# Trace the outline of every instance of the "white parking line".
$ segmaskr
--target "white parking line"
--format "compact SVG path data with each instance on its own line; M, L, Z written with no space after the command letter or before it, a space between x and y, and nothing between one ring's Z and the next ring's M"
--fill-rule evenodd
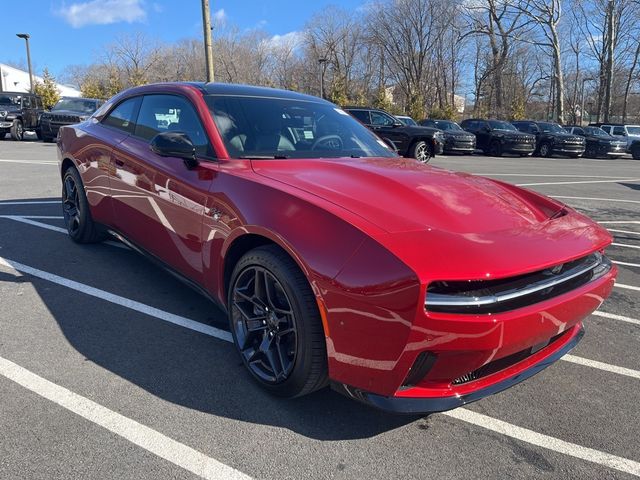
M615 469L640 476L640 463L606 453L584 447L541 434L489 417L460 408L443 414L459 419L528 443ZM52 282L160 319L228 342L232 342L232 338L230 333L135 301L62 277L7 259L0 257L0 263L15 270ZM587 361L592 363L592 367L628 376L627 369L575 357L585 366Z
M633 324L640 325L640 320L635 319L628 317L620 315L608 313L607 312L595 311L592 315L615 320L621 321Z
M229 342L233 340L230 332L223 330L177 315L162 310L88 285L78 282L44 271L1 257L0 258L0 264L13 269L77 291L121 306L159 319L167 322Z
M614 285L616 287L637 291L640 291L640 287L623 284L621 284L616 282Z
M474 175L493 176L503 176L526 177L535 177L568 178L590 178L613 179L618 179L622 177L616 176L587 175L558 174L531 174L509 173L474 173ZM625 177L631 179L634 177Z
M605 371L638 379L640 380L640 371L633 370L628 368L613 365L568 354L561 358L568 362L569 362Z
M11 215L0 215L0 218L8 219L56 232L66 234L68 234L67 229L32 220L33 218L54 219L61 219L64 217L50 216L32 216L28 217ZM104 244L123 249L129 250L129 247L119 242L110 240L107 240L101 243Z
M635 182L640 181L640 178L617 178L619 179L605 180L599 180L581 181L559 182L532 183L521 184L517 184L517 186L533 186L556 185L584 184L608 183L629 182Z
M29 205L52 204L61 204L61 200L56 200L54 201L0 201L0 206L4 206L25 205Z
M619 199L606 198L592 197L565 196L559 195L550 195L550 197L560 199L575 199L582 200L605 201L612 202L629 203L640 204L640 201L633 200ZM610 223L619 223L617 222L607 222ZM627 222L619 222L622 223L629 223Z
M542 448L577 458L640 477L640 462L638 462L565 441L524 428L516 426L494 418L462 408L459 408L442 414L486 429Z
M613 262L614 263L619 265L635 267L640 267L640 264L631 263L627 262L618 261L616 260L612 260Z
M604 224L618 224L622 225L631 224L637 225L636 224L640 225L640 221L632 220L627 220L623 221L597 221L597 223Z
M612 242L611 245L627 248L640 249L640 246L631 245Z
M625 230L612 229L608 229L610 232L627 234L636 235L640 235L640 232L631 231Z
M58 165L58 163L53 161L34 161L24 160L4 159L0 159L0 162L5 163L16 163L20 164L39 165Z
M20 366L0 356L0 375L14 382L28 390L62 407L152 453L159 457L206 479L228 479L247 480L251 477L157 431L107 408L89 399L51 382Z
M61 216L60 216L40 215L20 215L20 217L27 219L62 219L65 217Z

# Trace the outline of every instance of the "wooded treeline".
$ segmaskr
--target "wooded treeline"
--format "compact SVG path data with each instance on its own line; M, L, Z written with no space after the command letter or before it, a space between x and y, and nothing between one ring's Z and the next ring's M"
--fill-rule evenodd
M461 96L471 105L464 114L509 119L534 118L570 123L580 121L582 103L593 121L638 121L640 101L640 0L379 0L354 11L331 6L318 11L301 31L273 38L262 30L243 31L232 25L214 25L214 56L216 81L266 85L319 95L322 75L325 97L339 104L370 104L419 119L428 116L454 118ZM106 98L127 87L151 82L201 80L205 77L203 46L198 37L167 45L139 34L120 37L103 49L103 54L88 66L69 66L64 80L79 85L84 95Z

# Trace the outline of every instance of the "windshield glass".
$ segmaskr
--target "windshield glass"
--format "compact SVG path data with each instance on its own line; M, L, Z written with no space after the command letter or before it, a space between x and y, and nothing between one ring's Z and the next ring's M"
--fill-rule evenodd
M92 114L96 111L98 104L95 100L90 100L74 98L62 98L52 109L52 111L67 110L81 112L83 113Z
M417 123L411 117L403 116L397 116L399 117L395 117L399 120L405 125L412 126L417 126Z
M512 124L504 121L489 120L488 122L490 126L493 130L518 131L517 130Z
M563 134L567 133L565 129L558 124L554 123L548 123L544 122L538 124L542 132L559 133L563 133Z
M11 106L20 106L20 102L21 96L19 95L14 95L0 94L0 105Z
M591 135L603 137L610 137L610 135L599 127L584 127L584 130L586 134Z
M629 135L640 135L640 126L628 126L627 129Z
M328 158L351 157L395 157L396 155L383 141L343 110L329 103L292 99L242 96L227 96L207 95L205 99L230 156L234 158Z
M435 126L440 129L443 130L448 130L455 131L462 130L462 129L457 123L450 121L445 121L439 120L441 121L434 121Z

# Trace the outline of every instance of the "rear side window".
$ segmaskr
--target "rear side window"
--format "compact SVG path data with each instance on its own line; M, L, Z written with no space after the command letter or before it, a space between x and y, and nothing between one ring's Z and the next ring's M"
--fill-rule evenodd
M395 123L394 119L387 115L380 112L370 112L371 118L371 124L378 126L391 126Z
M363 110L352 110L348 112L364 124L371 124L369 113L369 111Z
M149 141L158 133L170 131L182 132L188 135L194 145L199 156L215 157L207 136L196 112L193 106L186 98L175 95L169 95L154 94L154 95L144 95L135 127L134 135Z
M36 108L39 109L43 109L43 105L41 97L36 97Z
M115 107L103 121L102 123L109 126L123 131L129 133L133 133L135 126L135 116L137 112L137 106L140 100L138 96L130 99L126 100Z
M22 108L32 108L31 97L28 96L24 96L22 100Z
M625 131L624 127L620 126L617 126L613 128L613 135L618 135L623 136L625 135Z

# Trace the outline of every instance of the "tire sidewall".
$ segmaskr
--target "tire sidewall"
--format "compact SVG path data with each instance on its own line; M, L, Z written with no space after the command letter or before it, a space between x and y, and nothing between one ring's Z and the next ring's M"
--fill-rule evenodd
M295 397L304 389L312 367L312 352L313 344L309 329L308 321L320 321L319 314L315 305L316 312L307 312L310 306L306 304L300 293L293 287L298 281L289 269L282 264L280 257L265 249L257 248L244 255L235 266L229 284L227 299L229 325L235 346L247 371L258 384L272 394L285 397ZM287 379L276 384L270 384L265 382L253 373L240 351L234 325L233 314L233 292L235 284L240 275L248 268L257 266L266 269L280 282L291 304L294 315L295 326L297 330L296 341L296 358L292 372Z
M64 183L68 176L72 177L78 190L78 203L77 207L79 210L80 224L76 233L71 233L65 219L65 225L70 238L76 242L80 243L84 242L88 233L87 230L91 228L90 223L92 220L90 214L89 206L79 172L73 167L66 170L63 176L62 186L64 195Z
M410 153L411 157L417 160L422 163L428 163L433 156L433 149L431 145L427 141L423 140L417 140L413 145ZM424 145L428 154L428 158L424 159L418 159L416 155L417 149L422 145Z

